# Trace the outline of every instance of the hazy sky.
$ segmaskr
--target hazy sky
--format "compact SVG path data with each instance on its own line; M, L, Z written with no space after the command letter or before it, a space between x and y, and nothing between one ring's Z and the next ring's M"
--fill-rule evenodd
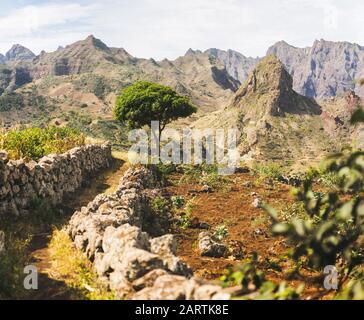
M248 56L263 56L269 46L280 40L284 40L293 45L302 47L311 45L315 39L356 42L364 45L364 1L360 0L196 0L82 0L69 1L65 0L46 1L42 0L0 0L0 52L4 53L15 43L20 43L37 53L42 50L53 51L60 45L64 46L93 34L110 46L123 47L131 54L138 57L173 58L183 55L189 47L202 50L212 47L237 50Z

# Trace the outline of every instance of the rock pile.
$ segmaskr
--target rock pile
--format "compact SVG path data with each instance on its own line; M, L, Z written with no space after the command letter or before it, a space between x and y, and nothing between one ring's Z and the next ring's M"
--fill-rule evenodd
M215 257L223 257L227 254L228 250L227 246L221 242L217 242L209 232L201 232L199 235L198 242L198 246L200 253L202 256Z
M159 222L150 209L150 200L158 194L158 179L153 171L142 167L129 169L124 175L116 192L110 195L98 195L90 204L74 214L66 230L73 240L76 247L84 251L93 263L95 270L100 278L109 288L115 292L118 298L141 299L195 299L230 298L230 293L226 294L220 286L210 284L192 277L192 271L185 263L176 256L177 243L175 237L170 234L164 234L163 224ZM158 234L154 238L151 234Z
M48 200L54 204L60 203L66 194L73 192L80 187L87 177L103 168L108 167L111 159L111 148L109 143L101 146L95 145L88 145L74 148L63 154L56 154L45 156L37 162L33 162L26 163L22 160L8 160L6 152L0 152L0 215L24 215L28 214L28 209L32 199L39 198Z

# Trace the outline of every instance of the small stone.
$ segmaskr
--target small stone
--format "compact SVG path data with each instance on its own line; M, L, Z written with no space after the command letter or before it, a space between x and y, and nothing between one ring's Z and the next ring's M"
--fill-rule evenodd
M221 243L215 241L212 237L208 232L202 232L199 234L198 241L198 246L201 256L218 257L224 257L227 251L227 246Z
M150 241L151 247L151 252L156 254L163 255L175 255L177 250L177 243L176 239L173 235L169 234L163 236L151 239Z
M212 187L211 187L207 185L203 185L200 190L201 193L209 193L213 192L213 191Z
M2 161L6 163L8 160L8 153L4 150L0 150L0 161Z
M245 188L252 188L253 187L253 183L251 181L247 181L245 182L241 185Z
M261 208L262 204L262 202L259 198L255 198L252 203L252 206L255 208Z

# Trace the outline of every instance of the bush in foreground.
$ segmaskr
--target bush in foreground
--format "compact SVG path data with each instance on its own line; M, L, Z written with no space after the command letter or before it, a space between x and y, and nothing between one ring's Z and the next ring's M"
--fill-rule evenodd
M23 158L26 160L38 160L44 156L54 153L62 153L77 146L85 145L85 137L76 130L68 128L49 127L44 129L38 128L29 128L21 130L12 130L4 133L0 133L0 149L4 149L8 152L11 159L18 159Z

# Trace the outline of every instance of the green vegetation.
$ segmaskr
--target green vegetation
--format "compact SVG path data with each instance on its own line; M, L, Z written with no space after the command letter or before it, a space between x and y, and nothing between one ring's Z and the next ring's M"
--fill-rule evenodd
M224 276L221 277L222 285L225 286L241 286L241 294L234 299L249 300L291 300L298 299L303 290L303 286L298 287L297 289L293 289L287 286L285 282L282 282L278 285L270 281L266 280L265 275L258 267L258 258L255 253L252 258L248 260L244 263L233 268L229 268Z
M265 164L255 163L252 169L254 174L259 176L258 180L259 182L263 180L269 179L276 180L283 175L283 172L282 167L275 163L267 163Z
M34 235L44 232L48 232L53 224L61 220L54 207L48 201L37 199L33 199L27 216L17 218L15 217L10 221L4 217L0 221L0 228L5 234L5 250L0 256L0 299L17 299L26 298L29 293L23 288L24 272L24 266L31 264L29 252L31 241Z
M341 278L338 284L339 293L338 297L357 299L364 296L363 285L364 235L364 151L346 151L329 157L329 164L325 173L334 177L338 190L327 193L315 192L313 179L317 174L311 171L307 176L302 190L295 190L296 200L303 203L306 213L306 217L296 217L284 222L280 221L278 214L273 208L267 205L265 207L272 220L271 232L275 235L286 237L294 246L291 257L299 265L322 271L325 266L335 265Z
M78 298L86 300L108 300L115 299L114 293L109 291L106 286L99 282L97 275L93 270L92 264L85 254L75 248L72 241L64 230L55 230L52 235L52 239L49 246L51 260L55 262L52 269L53 276L57 280L64 281L68 288L75 290L78 294Z
M343 177L340 177L338 173L333 171L329 171L328 164L323 163L318 169L314 168L310 168L307 172L305 178L306 180L310 180L315 181L319 183L330 190L339 191L341 186L344 181L343 182Z
M22 96L16 93L5 93L0 96L0 112L10 111L10 110L14 109L18 110L24 107L24 102Z
M170 201L165 198L158 196L154 198L151 203L151 208L154 214L155 214L160 217L163 217L167 215L170 210Z
M186 202L183 198L184 205L185 204L183 208L184 211L179 214L178 221L177 225L182 229L186 229L190 227L192 224L192 213L195 207L194 198L190 199ZM182 201L179 201L178 206L175 205L174 208L175 210L178 209L181 204Z
M221 225L216 226L214 230L213 237L219 241L221 241L227 238L229 234L227 226L225 224L221 224Z
M178 209L182 208L185 204L186 202L183 196L173 196L171 199L173 206Z
M62 153L74 147L84 145L85 137L76 130L68 128L49 127L44 129L38 128L31 128L20 130L13 130L0 134L0 149L4 149L9 152L10 158L15 159L24 158L30 160L37 160L46 155L53 153Z
M226 190L229 184L229 179L223 176L218 173L218 166L214 165L209 165L204 163L197 165L182 165L178 167L183 171L183 175L180 180L180 183L197 183L201 185L206 185L210 187L215 190L224 191Z
M27 254L27 249L30 242L30 238L24 237L21 239L15 238L11 233L5 232L6 242L6 250L0 254L0 300L5 299L18 298L24 296L25 293L22 285L24 277L24 273L23 270L25 265L29 264L29 258Z
M188 98L178 95L174 90L169 87L150 82L143 81L139 81L123 90L122 94L118 97L114 111L115 116L119 121L124 122L131 128L140 128L146 125L150 125L152 121L159 121L159 133L161 133L167 124L179 118L189 116L197 111Z

